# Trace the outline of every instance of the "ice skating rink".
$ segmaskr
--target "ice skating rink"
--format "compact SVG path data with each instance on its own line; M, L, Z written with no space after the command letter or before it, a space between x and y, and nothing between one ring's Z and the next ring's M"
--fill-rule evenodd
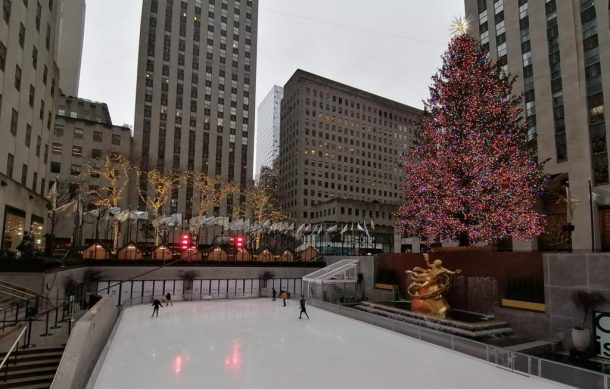
M98 374L92 377L88 387L97 389L146 388L280 389L344 388L348 389L401 388L535 388L539 389L564 387L549 381L527 377L506 371L477 359L321 310L307 307L311 320L298 320L298 301L289 299L287 307L283 307L281 300L258 299L229 301L181 302L160 309L159 317L151 319L152 307L144 305L125 309L105 359L99 361Z

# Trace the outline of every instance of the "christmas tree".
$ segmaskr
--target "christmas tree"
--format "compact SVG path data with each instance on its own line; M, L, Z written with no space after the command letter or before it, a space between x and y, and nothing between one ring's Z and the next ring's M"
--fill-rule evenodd
M462 246L480 242L490 244L504 238L527 240L543 231L543 216L535 211L536 196L542 191L542 172L528 143L527 126L522 119L522 98L512 94L512 85L516 81L490 60L475 39L466 34L453 37L443 58L443 66L433 78L429 99L425 103L425 112L414 143L405 160L406 201L397 213L397 227L403 236L420 237L426 240L458 240Z

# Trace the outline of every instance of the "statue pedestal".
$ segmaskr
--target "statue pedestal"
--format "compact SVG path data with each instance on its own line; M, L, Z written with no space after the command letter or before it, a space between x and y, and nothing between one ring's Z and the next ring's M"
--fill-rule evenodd
M417 297L413 297L411 303L411 310L414 312L429 314L442 318L446 318L449 306L445 298L431 299L422 299Z

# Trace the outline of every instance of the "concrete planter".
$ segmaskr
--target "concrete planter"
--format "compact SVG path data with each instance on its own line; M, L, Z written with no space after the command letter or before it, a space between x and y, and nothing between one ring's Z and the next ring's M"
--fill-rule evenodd
M572 341L574 348L579 351L585 351L589 349L590 343L590 333L588 329L573 328L571 333Z

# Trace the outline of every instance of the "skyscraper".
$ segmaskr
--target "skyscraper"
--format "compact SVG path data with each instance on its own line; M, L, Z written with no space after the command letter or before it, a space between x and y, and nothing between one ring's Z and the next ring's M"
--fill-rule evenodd
M77 96L78 93L83 46L86 7L85 0L60 0L59 23L57 54L57 62L61 74L59 87L66 96Z
M243 200L243 193L252 176L256 58L257 18L258 0L212 0L208 1L144 0L141 23L134 136L134 158L143 170L156 168L164 171L177 170L201 171L237 184L243 191L227 199L215 212L223 214L228 213ZM173 192L168 211L185 213L186 217L193 215L193 186L190 182L182 188ZM139 201L133 196L133 204ZM143 208L141 200L138 207Z
M272 167L279 154L280 140L280 114L281 100L283 96L283 88L279 86L274 86L261 103L258 108L257 115L257 121L255 149L254 175L257 182L258 181L263 167Z
M466 15L473 21L471 32L496 61L513 75L518 76L514 92L524 94L524 115L530 127L530 136L537 145L538 160L545 163L544 168L551 179L570 186L569 213L565 201L559 203L556 198L543 198L544 211L548 214L547 233L539 239L539 249L570 249L574 250L591 249L593 228L597 247L610 248L610 209L605 205L593 205L593 215L590 214L588 178L601 199L610 191L610 177L608 172L607 129L604 112L608 106L606 95L610 94L610 34L608 28L609 10L607 1L579 0L465 0ZM575 227L570 238L569 228L563 228L570 223ZM563 187L557 190L559 196L566 191Z
M392 214L403 201L402 195L404 174L400 160L413 140L415 125L419 122L422 112L417 109L302 70L297 70L284 86L284 95L281 107L281 140L279 163L279 179L280 201L284 210L297 220L306 223L351 223L355 226L359 223L374 221L375 225L386 228L385 234L391 239L394 222Z
M18 246L26 232L35 233L34 245L36 249L43 249L43 233L47 210L45 197L47 186L47 172L50 136L54 123L55 100L58 95L59 72L56 65L57 1L3 1L0 20L0 83L2 90L0 97L0 138L2 142L0 149L0 192L1 250L12 250Z

